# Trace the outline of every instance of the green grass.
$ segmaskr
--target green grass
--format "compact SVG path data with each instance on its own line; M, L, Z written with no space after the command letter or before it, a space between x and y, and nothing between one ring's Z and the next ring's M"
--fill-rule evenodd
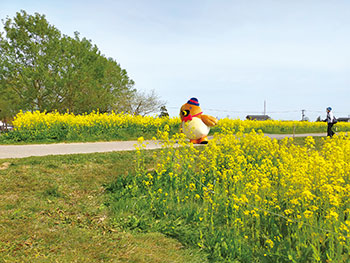
M119 177L133 171L134 152L37 157L17 159L0 160L0 262L202 262L203 254L197 249L187 249L179 242L162 234L154 232L139 232L120 228L111 215L111 211L105 204L107 200L105 186ZM152 162L150 156L146 162Z

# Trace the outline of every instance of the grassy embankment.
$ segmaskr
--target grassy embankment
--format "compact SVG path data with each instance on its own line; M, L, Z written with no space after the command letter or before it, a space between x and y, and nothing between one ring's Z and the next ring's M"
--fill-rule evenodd
M132 152L115 153L38 157L16 159L0 160L0 262L140 262L205 262L206 255L197 248L184 248L182 244L175 240L158 233L143 231L136 224L126 226L120 223L120 216L114 213L105 205L111 202L109 191L113 191L115 179L130 173L135 174L133 163L136 155ZM153 161L151 155L155 151L149 151L146 160L151 169ZM305 145L305 138L296 138L295 143L301 145ZM317 149L322 143L321 138L315 138ZM126 208L130 211L129 215L132 219L132 207ZM127 202L132 206L132 199ZM130 222L130 217L125 219Z
M110 216L110 211L105 205L107 198L104 185L108 185L118 177L127 173L133 173L134 152L116 153L37 157L18 159L0 160L0 262L203 262L203 256L198 249L186 249L177 241L158 233L143 233L120 228Z

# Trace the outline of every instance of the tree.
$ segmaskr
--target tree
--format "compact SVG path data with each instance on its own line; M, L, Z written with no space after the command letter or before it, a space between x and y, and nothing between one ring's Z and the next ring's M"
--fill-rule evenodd
M95 45L85 38L80 39L78 32L74 37L65 36L56 28L48 23L43 14L28 15L24 10L17 13L13 20L8 18L3 22L5 34L0 34L0 103L1 109L11 114L19 109L26 110L51 111L55 110L64 111L68 110L74 113L90 112L97 109L103 112L114 110L120 111L117 106L122 99L135 94L134 83L128 76L126 71L113 59L104 57ZM5 103L12 109L5 110Z
M160 109L160 113L159 117L161 118L165 118L169 117L169 114L167 110L166 106L161 106Z
M18 99L14 93L9 90L3 89L1 85L0 86L1 93L0 100L0 120L2 120L6 123L12 120L12 117L16 115L20 109L18 106Z
M2 120L6 123L10 120L11 120L12 115L13 116L20 110L18 98L15 92L11 89L5 85L5 80L1 78L0 79L0 120ZM0 70L4 64L4 60L1 56L1 51L0 54Z
M144 116L153 113L157 112L161 106L162 107L165 103L166 102L161 101L161 100L154 90L152 90L148 93L144 92L135 92L135 93L130 99L125 106L128 112L129 112L134 115L140 115Z
M17 14L13 21L8 18L4 23L4 28L6 33L6 37L0 37L0 46L1 56L3 60L0 77L6 88L14 91L18 98L22 109L26 110L43 109L47 108L46 102L50 103L48 97L54 95L53 88L54 81L52 76L55 58L59 49L57 45L59 43L60 33L57 29L49 25L45 19L45 17L38 14L30 16L23 11Z
M118 63L111 58L108 59L101 55L96 46L92 46L91 42L84 38L80 40L78 32L74 38L65 37L64 42L67 47L65 50L69 55L62 58L66 59L62 63L64 70L60 73L64 78L65 93L60 97L63 107L67 107L73 112L77 113L88 112L97 108L102 112L107 112L113 110L120 111L123 110L115 107L121 99L127 96L131 96L135 91L133 87L134 82L128 78L126 70L122 69Z

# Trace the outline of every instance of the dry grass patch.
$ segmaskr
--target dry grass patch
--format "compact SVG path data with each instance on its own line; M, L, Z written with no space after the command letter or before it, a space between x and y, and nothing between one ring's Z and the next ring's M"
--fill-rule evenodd
M0 170L4 170L8 169L11 164L10 162L5 162L0 165Z

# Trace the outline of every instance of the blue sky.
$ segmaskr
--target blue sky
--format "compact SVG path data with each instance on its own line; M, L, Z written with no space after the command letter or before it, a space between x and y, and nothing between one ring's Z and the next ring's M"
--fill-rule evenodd
M286 0L226 1L222 0L210 1L179 0L175 1L109 1L105 0L95 1L2 0L0 4L0 18L13 17L19 10L23 9L30 13L38 12L46 15L48 21L55 26L64 34L72 36L74 31L80 32L81 36L92 40L106 57L112 57L125 68L139 90L148 91L152 89L165 101L171 115L176 116L181 105L191 97L197 97L205 114L221 117L244 118L247 114L262 113L265 99L267 103L267 113L274 119L301 119L301 109L306 109L306 115L313 121L319 116L325 117L325 107L332 106L337 117L350 115L350 1L300 0L290 1Z

